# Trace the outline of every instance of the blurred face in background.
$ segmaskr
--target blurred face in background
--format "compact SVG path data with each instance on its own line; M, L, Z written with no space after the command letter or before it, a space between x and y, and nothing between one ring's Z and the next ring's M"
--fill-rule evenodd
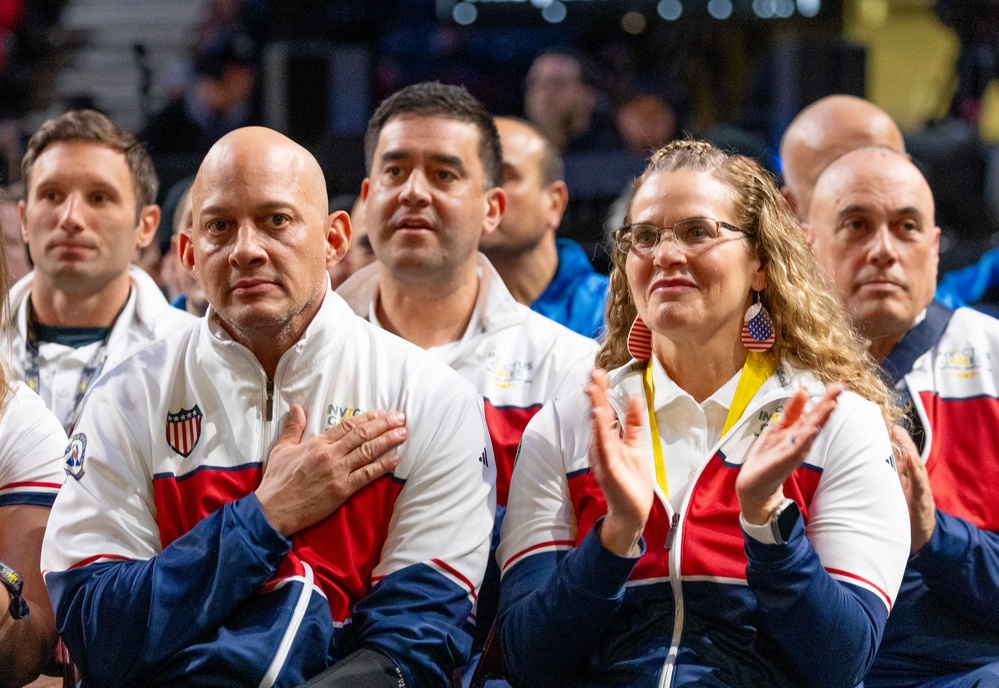
M18 207L16 201L3 199L0 203L0 228L3 232L4 249L9 277L9 284L13 284L31 271L31 266L29 262L26 247L22 238L18 214Z
M358 196L350 212L350 221L352 229L350 246L345 256L337 262L327 266L333 289L335 289L357 271L377 260L364 223L364 205Z
M560 148L564 148L573 135L584 132L589 126L592 113L596 105L596 94L593 88L583 82L581 66L578 61L569 55L549 54L538 57L529 70L525 80L525 93L524 108L525 116L539 127Z
M208 303L203 291L197 281L182 265L180 253L179 234L185 232L190 235L192 223L192 211L191 188L189 187L180 200L174 214L173 234L171 238L170 251L164 258L162 273L171 302L181 295L185 295L185 311L201 317L206 312Z
M563 180L546 184L542 178L546 142L530 127L511 119L497 118L496 123L501 142L503 158L503 187L508 201L497 231L482 237L480 248L487 256L528 252L535 247L550 233L557 229L567 202L567 190Z

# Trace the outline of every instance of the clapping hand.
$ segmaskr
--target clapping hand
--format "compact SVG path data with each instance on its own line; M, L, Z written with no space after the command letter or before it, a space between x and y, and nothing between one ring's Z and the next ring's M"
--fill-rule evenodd
M595 369L585 390L591 404L591 442L589 456L591 470L607 501L608 511L600 532L601 543L610 551L621 556L636 556L638 551L637 546L652 507L654 491L654 477L652 465L643 440L645 424L643 418L645 409L637 397L629 398L622 427L618 428L614 411L608 400L608 376L603 369Z
M933 534L936 523L936 508L926 468L920 458L918 449L907 431L902 427L894 426L891 433L896 462L896 468L902 487L909 513L911 533L911 553L915 554L928 543Z
M783 484L792 473L803 464L816 437L836 407L837 398L845 387L840 383L829 386L824 396L808 412L804 411L810 395L804 390L799 390L787 404L783 414L763 431L750 450L736 479L736 490L743 517L747 523L758 525L765 523L784 498Z

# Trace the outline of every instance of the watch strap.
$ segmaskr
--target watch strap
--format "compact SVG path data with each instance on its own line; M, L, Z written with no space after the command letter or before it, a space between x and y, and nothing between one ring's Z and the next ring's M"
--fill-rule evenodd
M11 617L16 620L22 619L26 617L30 614L30 609L26 600L22 597L23 585L23 579L16 571L0 561L0 581L9 593L11 598L8 610Z

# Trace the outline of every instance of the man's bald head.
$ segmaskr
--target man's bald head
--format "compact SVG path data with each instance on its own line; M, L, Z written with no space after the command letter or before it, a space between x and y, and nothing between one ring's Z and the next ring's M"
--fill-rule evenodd
M888 114L869 101L850 95L832 95L818 100L801 111L787 128L781 141L780 150L785 184L784 193L800 221L807 218L814 187L819 176L829 164L847 152L863 147L882 146L904 154L904 140L900 130Z
M328 202L327 189L324 174L317 160L308 150L284 135L272 129L254 126L237 129L223 136L211 148L202 163L194 183L192 204L194 208L200 207L205 188L214 182L217 175L232 176L235 171L243 175L254 175L270 169L283 169L289 174L288 183L298 185L310 201L315 202L325 215Z
M192 223L190 237L180 234L182 262L201 284L208 300L230 335L253 350L265 367L301 336L320 306L330 285L326 267L342 258L349 244L350 226L347 212L327 213L326 183L320 166L309 152L280 133L261 127L247 127L227 134L212 147L199 169L192 192Z
M813 250L820 265L824 268L857 329L871 340L871 354L882 359L910 328L932 299L936 285L940 229L935 226L933 197L925 178L906 155L883 148L863 148L845 154L830 164L820 175L815 186L807 221L802 225L811 238Z

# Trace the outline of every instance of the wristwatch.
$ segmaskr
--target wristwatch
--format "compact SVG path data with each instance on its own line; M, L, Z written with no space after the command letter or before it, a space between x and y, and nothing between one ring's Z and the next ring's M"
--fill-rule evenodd
M800 512L798 505L793 499L785 498L777 508L770 514L769 521L771 529L774 539L777 544L785 545L787 544L794 526L798 519Z
M11 597L9 608L9 613L12 618L16 620L25 618L29 615L30 610L26 600L22 597L23 581L20 575L10 567L0 562L0 581L9 593Z

